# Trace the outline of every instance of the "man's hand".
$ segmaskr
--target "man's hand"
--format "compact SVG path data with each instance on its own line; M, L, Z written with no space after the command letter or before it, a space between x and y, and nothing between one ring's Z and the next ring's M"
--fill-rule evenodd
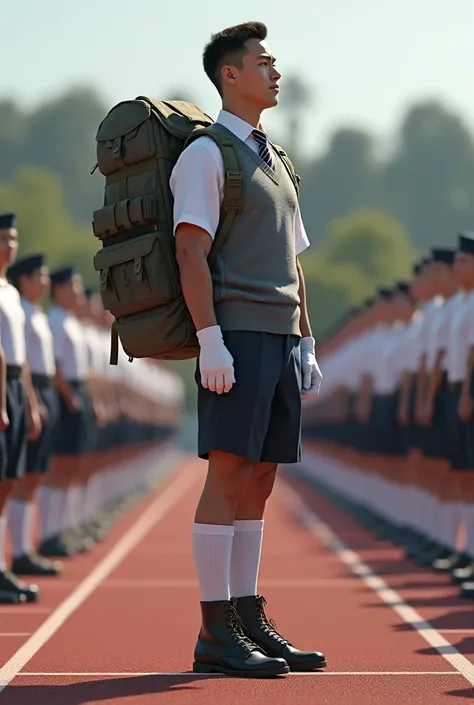
M201 329L197 333L200 346L200 350L199 363L201 375L201 383L203 387L219 394L225 393L229 392L235 382L233 359L231 355L224 344L221 331L220 326L216 325Z
M2 432L6 430L6 429L9 425L9 419L8 414L6 409L1 409L0 412L0 432Z
M315 340L311 337L306 337L301 339L300 343L301 359L302 385L302 389L301 398L305 399L318 396L322 380L322 375L315 356Z
M42 429L42 422L39 410L35 409L28 413L27 426L27 439L30 441L35 441L40 437Z

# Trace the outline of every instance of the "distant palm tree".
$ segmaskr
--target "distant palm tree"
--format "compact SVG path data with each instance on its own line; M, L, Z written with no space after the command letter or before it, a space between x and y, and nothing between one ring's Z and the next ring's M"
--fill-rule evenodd
M282 109L286 115L287 131L287 147L293 158L297 161L299 150L299 136L302 130L302 122L303 116L308 107L314 103L314 91L296 75L291 75L282 81L280 103Z
M175 88L163 94L165 99L168 100L182 101L189 102L194 104L195 100L191 94L185 89Z

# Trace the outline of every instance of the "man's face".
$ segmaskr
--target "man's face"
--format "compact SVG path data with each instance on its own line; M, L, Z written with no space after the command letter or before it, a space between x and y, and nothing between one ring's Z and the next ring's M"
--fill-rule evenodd
M0 267L2 268L11 266L15 261L18 250L18 231L14 228L0 228Z
M275 68L275 59L266 42L254 38L246 42L247 53L244 54L241 67L228 66L224 68L224 75L237 89L239 93L246 103L254 104L260 110L276 106L278 102L278 85L281 75Z
M474 255L463 252L457 252L454 268L455 274L460 287L463 289L470 289L474 288Z
M36 301L49 296L51 283L50 281L49 270L47 266L43 266L36 270L30 275L22 278L21 287L22 292L28 299Z

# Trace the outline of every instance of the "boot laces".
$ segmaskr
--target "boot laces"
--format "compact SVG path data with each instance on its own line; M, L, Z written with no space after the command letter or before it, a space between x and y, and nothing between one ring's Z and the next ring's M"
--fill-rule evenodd
M257 649L256 645L252 642L237 610L235 599L231 601L228 608L227 617L227 623L231 634L231 638L244 648L249 653Z
M263 596L257 596L257 604L258 616L261 626L268 635L275 639L283 645L288 645L291 643L281 635L277 630L277 626L274 620L267 618L264 607L267 603Z

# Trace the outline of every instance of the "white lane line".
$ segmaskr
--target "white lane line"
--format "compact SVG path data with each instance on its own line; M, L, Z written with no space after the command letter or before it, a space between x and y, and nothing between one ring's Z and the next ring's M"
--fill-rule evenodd
M0 693L33 657L51 638L64 623L85 601L150 531L175 505L181 498L202 475L195 468L196 463L189 461L184 466L176 477L111 549L91 572L63 602L58 606L46 620L32 635L20 649L0 669Z
M148 676L163 677L210 677L222 677L222 674L202 674L190 672L78 672L74 673L58 672L51 673L19 672L16 677L39 678L70 677L100 677L105 678L128 677L144 677ZM424 676L428 675L433 676L455 676L460 678L461 674L454 670L449 671L372 671L350 672L330 672L318 671L289 673L288 675L295 677L300 676L311 676L315 677L332 676L392 676L396 675L405 676L409 675L420 676Z
M361 557L342 542L327 523L322 521L313 509L308 506L297 492L285 481L286 486L283 497L293 503L299 511L302 523L325 545L331 549L363 582L367 586L373 590L385 604L391 607L405 623L409 624L414 630L464 677L470 684L474 686L474 665L451 644L428 622L397 593L392 589L362 561Z
M160 579L110 579L106 581L101 585L101 589L145 589L168 588L198 588L198 581L193 578L172 578L168 579L164 578ZM262 578L258 583L263 587L288 588L322 588L347 587L354 584L355 578L343 579L310 579Z

